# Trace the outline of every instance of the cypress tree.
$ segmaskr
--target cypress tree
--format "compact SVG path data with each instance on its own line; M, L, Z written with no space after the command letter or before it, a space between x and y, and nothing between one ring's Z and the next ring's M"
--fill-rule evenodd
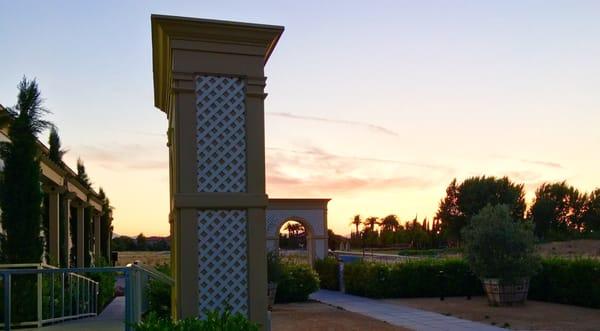
M43 120L42 116L48 111L42 106L42 98L36 81L23 78L18 87L19 91L17 104L14 108L18 114L9 127L9 143L1 143L0 148L0 155L5 162L4 175L0 184L0 208L2 212L1 223L6 235L2 238L2 252L6 263L39 263L42 257L43 249L43 241L40 236L42 207L42 193L40 185L41 174L38 148L36 136L49 126L49 122Z
M80 158L78 158L77 163L77 176L81 184L85 186L86 188L90 189L91 187L91 181L89 177L86 172L83 160Z
M56 127L52 126L49 136L49 158L58 165L62 167L63 163L62 159L66 151L61 148L61 142Z
M101 243L101 251L106 261L110 261L111 253L108 249L107 242L113 238L109 238L112 227L112 216L111 216L113 208L110 204L109 198L107 196L103 188L99 188L99 197L102 201L102 215L100 219L101 225L101 233L100 237Z

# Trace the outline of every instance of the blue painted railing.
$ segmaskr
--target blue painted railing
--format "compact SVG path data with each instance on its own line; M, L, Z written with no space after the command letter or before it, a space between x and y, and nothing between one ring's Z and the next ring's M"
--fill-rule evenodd
M17 265L21 268L12 267L0 269L0 275L3 280L3 288L4 330L10 330L13 325L11 318L12 305L11 298L11 282L13 276L24 275L38 275L38 298L37 321L29 323L39 327L44 324L64 321L70 319L93 316L97 314L97 307L98 283L79 274L86 273L109 273L122 274L125 279L125 287L124 291L125 299L124 330L131 330L132 325L140 321L141 317L148 307L145 296L145 291L148 279L153 278L173 286L173 279L151 268L138 264L131 264L125 267L60 268L28 268L24 265ZM44 275L51 275L52 279L51 292L51 317L47 319L43 318L41 299L42 294L41 283ZM60 317L55 316L55 289L54 285L57 275L61 281L60 294L62 308ZM65 315L65 277L69 283L69 299L77 298L75 304L76 308L73 312L73 303L69 301L69 313ZM76 296L73 295L72 282L76 282ZM80 290L80 282L87 282L84 290ZM28 324L21 324L18 326L24 326Z

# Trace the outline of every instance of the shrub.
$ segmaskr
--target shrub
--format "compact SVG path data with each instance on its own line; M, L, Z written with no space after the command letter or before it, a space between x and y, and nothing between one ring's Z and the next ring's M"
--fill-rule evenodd
M319 278L315 271L308 265L296 264L283 264L282 273L278 284L276 296L276 302L280 303L291 302L298 302L307 301L309 294L319 289Z
M600 308L600 260L596 260L587 258L576 259L554 258L549 258L542 261L542 267L538 275L532 279L530 284L529 299L576 305L595 308Z
M283 273L282 267L283 269L281 260L279 256L276 252L269 252L267 255L267 272L268 282L278 283L281 277L282 271Z
M481 278L497 278L507 282L512 282L520 278L531 277L539 267L539 258L535 251L535 236L533 230L533 223L522 221L515 222L511 217L509 208L505 205L498 205L494 206L488 205L472 218L469 225L462 232L464 243L464 255L472 271Z
M322 260L316 260L314 266L319 278L320 282L320 288L324 289L335 290L339 290L339 264L337 260L333 258L329 257Z
M345 286L348 293L370 297L380 298L409 297L435 297L440 295L443 284L445 296L456 296L470 294L481 294L482 290L480 282L470 274L467 263L462 259L453 258L449 259L421 259L390 265L380 263L358 262L345 265L344 274Z
M389 265L378 263L357 262L345 265L344 275L346 292L357 295L378 298L425 297L435 297L440 295L441 285L440 271L444 271L444 295L451 296L479 295L483 293L480 281L469 272L469 267L465 259L455 258L447 259L424 259ZM552 258L542 260L540 272L530 280L529 299L575 305L596 308L600 308L600 260L590 259L577 259Z
M217 311L208 311L206 319L202 320L194 318L190 318L174 321L172 319L161 317L153 313L149 314L145 320L139 323L134 325L134 330L139 331L164 331L168 330L179 331L259 331L259 325L250 321L244 316L238 313L232 315L228 310L221 314Z
M98 288L99 292L98 297L98 311L102 311L105 306L111 302L115 295L115 274L109 273L99 272L101 273L91 273L87 274L88 277L98 282ZM110 266L102 256L96 263L96 266L99 267Z
M156 316L166 318L171 316L171 286L155 279L150 279L147 284L148 302L148 312L156 314ZM156 267L157 270L167 275L170 275L170 268L169 264L163 264Z

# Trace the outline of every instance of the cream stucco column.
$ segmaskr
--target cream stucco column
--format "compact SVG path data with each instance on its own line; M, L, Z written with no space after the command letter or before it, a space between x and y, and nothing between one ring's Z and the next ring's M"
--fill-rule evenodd
M84 267L85 258L84 257L85 252L84 247L85 233L85 229L84 225L85 219L84 214L85 210L85 206L83 203L79 203L77 207L77 257L76 261L77 267Z
M202 316L207 309L224 309L227 303L233 311L242 313L267 328L267 296L265 217L267 201L265 190L264 105L266 79L263 68L282 32L284 27L232 22L152 15L155 105L167 114L170 170L172 249L172 271L176 282L173 301L176 317Z
M60 189L56 186L46 186L45 189L48 195L49 230L48 228L49 236L46 240L48 240L49 253L50 264L58 266L60 262Z
M93 217L94 231L94 259L97 266L99 260L101 257L101 218L99 213L95 212Z
M61 208L63 208L64 212L64 216L66 220L64 224L63 235L64 237L62 242L65 243L64 247L61 247L61 255L64 254L65 256L66 265L60 267L70 267L71 247L72 247L70 230L71 208L71 204L73 197L74 199L74 194L70 192L64 192L63 196Z
M112 256L111 245L113 234L113 232L112 227L109 229L108 230L109 232L107 236L106 251L105 253L108 261L111 265L112 263ZM112 214L109 210L108 218L109 224L112 220Z

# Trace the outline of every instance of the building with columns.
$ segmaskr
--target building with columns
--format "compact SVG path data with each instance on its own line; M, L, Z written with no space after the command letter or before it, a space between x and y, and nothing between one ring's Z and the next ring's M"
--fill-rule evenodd
M41 185L44 195L42 220L44 229L45 247L45 253L41 261L51 265L66 267L83 267L93 265L102 255L108 261L110 257L110 241L112 234L101 236L102 228L101 221L111 221L112 215L103 215L103 201L93 189L87 188L79 181L75 172L65 164L57 164L48 158L49 150L45 145L38 141L40 151ZM10 141L8 137L8 125L0 126L0 142ZM0 118L8 118L10 123L11 114L0 105ZM4 167L4 162L0 158L0 175ZM76 246L77 252L71 252L71 248ZM101 241L103 236L107 242L102 245ZM85 251L85 247L89 247L87 257ZM76 233L70 233L72 229L76 229Z

